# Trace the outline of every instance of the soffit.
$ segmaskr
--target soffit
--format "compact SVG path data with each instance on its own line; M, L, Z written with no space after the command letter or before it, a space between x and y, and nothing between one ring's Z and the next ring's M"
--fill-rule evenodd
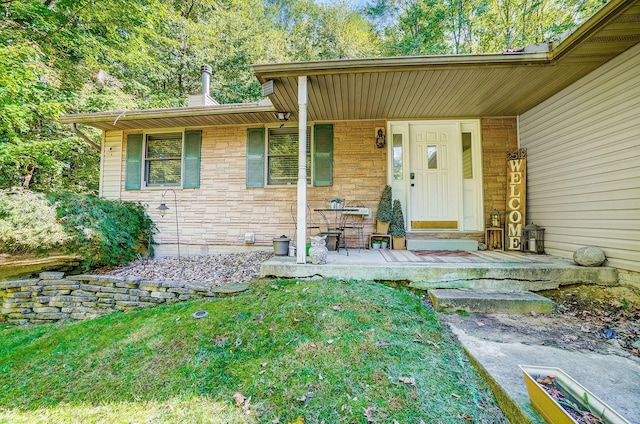
M522 114L629 48L640 41L640 6L637 0L612 0L602 8L589 20L548 53L512 53L484 55L441 56L344 60L268 65L254 65L252 69L261 83L274 79L275 92L269 97L276 108L292 113L292 119L297 119L297 78L304 75L308 77L308 119L315 121L329 120L388 119L399 120L408 119L504 116L512 116Z

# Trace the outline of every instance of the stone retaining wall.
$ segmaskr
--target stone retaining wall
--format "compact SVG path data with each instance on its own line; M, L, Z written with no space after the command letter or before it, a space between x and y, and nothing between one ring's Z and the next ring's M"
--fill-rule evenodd
M63 272L44 272L36 279L30 279L0 282L0 301L2 305L0 312L0 322L17 325L50 323L66 319L81 320L94 318L114 312L146 308L165 303L170 303L198 298L217 296L224 293L232 293L246 290L249 287L243 284L218 287L169 282L163 282L103 275L81 275L64 277Z

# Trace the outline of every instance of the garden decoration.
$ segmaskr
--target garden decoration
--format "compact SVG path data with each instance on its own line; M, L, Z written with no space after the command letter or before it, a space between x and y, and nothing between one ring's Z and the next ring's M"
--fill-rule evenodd
M392 218L390 224L389 232L392 237L393 241L393 249L397 250L401 250L405 249L405 239L406 233L404 219L400 200L393 200L393 211Z
M386 185L382 193L381 197L376 214L376 234L387 234L389 230L389 226L392 218L392 189L390 185Z
M311 241L311 247L309 250L310 263L314 264L326 264L327 260L328 251L326 245L326 235L322 236L314 236L310 237Z

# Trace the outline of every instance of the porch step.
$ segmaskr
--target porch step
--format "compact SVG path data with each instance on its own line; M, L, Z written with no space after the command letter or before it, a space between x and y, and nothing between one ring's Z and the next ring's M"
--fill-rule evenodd
M478 289L436 289L428 291L435 310L442 312L449 312L464 311L470 313L493 313L516 314L529 314L533 312L540 314L550 314L552 310L552 301L542 296L526 291L513 291Z
M474 240L460 239L407 239L406 242L407 250L448 250L471 251L478 251L478 242Z

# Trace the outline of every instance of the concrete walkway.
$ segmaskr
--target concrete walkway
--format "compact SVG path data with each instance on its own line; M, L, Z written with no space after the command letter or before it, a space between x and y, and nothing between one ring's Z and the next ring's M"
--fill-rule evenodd
M611 285L617 285L617 270L609 267L583 267L575 265L573 261L548 255L522 254L518 252L505 252L491 251L463 253L459 256L446 254L419 255L409 251L390 251L349 249L349 255L343 250L339 252L330 251L325 265L297 264L295 257L280 256L272 258L262 264L260 273L262 277L293 278L301 278L318 276L329 279L399 281L407 281L410 287L427 290L437 288L481 288L537 291L557 288L561 285L580 283Z
M491 386L501 407L512 423L523 424L532 423L541 424L545 422L530 403L524 379L519 365L539 366L560 368L631 423L640 423L640 360L630 356L625 357L614 354L600 354L592 352L572 351L538 344L529 338L526 344L517 340L522 340L522 335L502 333L498 335L488 327L480 327L476 325L465 325L465 321L456 315L439 314L440 320L446 324L456 336L472 360ZM466 321L472 322L476 319L471 316Z

